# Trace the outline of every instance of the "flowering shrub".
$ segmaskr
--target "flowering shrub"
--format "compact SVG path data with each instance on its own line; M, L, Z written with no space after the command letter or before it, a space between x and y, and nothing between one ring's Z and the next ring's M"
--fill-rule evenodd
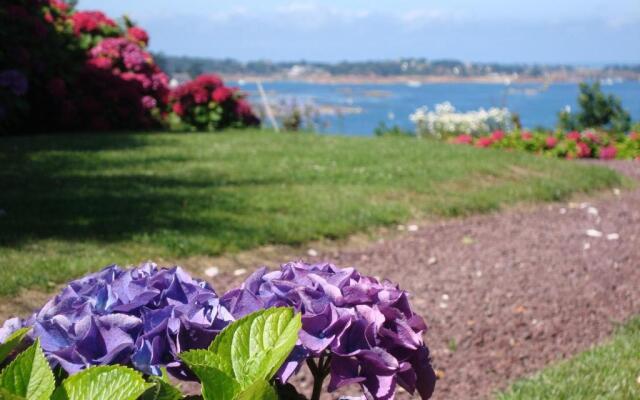
M435 110L430 112L427 107L422 107L418 109L410 116L410 120L416 125L416 131L418 136L428 135L438 137L453 135L460 132L465 132L472 135L477 135L497 130L510 131L513 129L513 115L505 108L491 108L488 110L481 109L464 113L458 112L450 102L446 102L436 105Z
M89 128L95 130L120 129L142 129L159 126L160 109L165 106L168 96L168 78L154 63L153 59L145 48L149 38L145 32L128 21L126 26L121 26L99 11L75 11L60 0L21 0L15 5L0 9L0 23L3 27L0 38L7 46L8 51L0 53L0 64L9 66L10 70L0 71L1 74L13 73L17 72L26 79L28 90L16 91L14 86L0 84L0 100L5 104L16 104L0 110L0 132L19 131L51 131Z
M10 6L0 8L0 39L7 49L0 52L0 127L0 133L55 131L89 129L96 131L157 128L167 124L184 129L216 129L250 126L260 123L242 94L237 90L225 87L217 76L203 76L179 88L170 96L168 76L155 64L153 57L146 49L149 41L148 34L125 17L123 26L118 24L100 11L76 11L60 0L21 0Z
M558 157L570 159L585 158L597 158L605 160L618 159L638 159L640 155L640 135L632 131L629 135L619 134L611 134L603 132L589 131L580 132L572 131L565 134L561 133L529 132L515 133L506 135L501 131L496 131L491 134L474 138L467 134L461 134L450 139L450 143L472 145L483 148L492 148L515 149L527 151L554 157Z
M89 35L84 37L87 47L94 41L94 37L99 40L104 37L115 36L119 36L121 32L117 24L103 13L99 11L79 11L72 14L70 18L73 26L73 31L76 36Z
M276 377L278 392L291 394L296 389L285 383L306 361L315 377L312 400L319 399L323 380L330 375L329 391L351 384L361 384L367 399L392 399L398 385L427 399L433 394L435 377L422 336L426 329L424 321L411 310L407 293L391 283L360 275L352 268L341 269L329 264L311 265L298 262L286 264L278 271L271 272L261 269L249 277L240 288L230 291L220 298L208 284L190 277L181 268L159 269L152 263L128 271L114 266L72 282L27 321L9 319L0 330L0 363L17 349L24 338L36 343L28 351L40 352L57 372L63 370L72 375L72 380L108 365L118 364L132 367L149 376L156 389L169 391L174 399L183 398L163 380L152 377L162 375L162 366L179 379L198 378L203 386L203 399L255 399L246 393L276 393L267 382ZM21 363L22 357L13 355L13 363ZM253 368L235 368L239 365L251 365ZM4 389L0 378L0 396Z
M170 119L173 130L203 130L212 131L232 127L241 127L258 125L260 121L254 114L242 93L234 88L226 87L217 75L210 74L201 76L178 87L171 92L169 102L172 112Z
M68 13L68 6L61 1L24 0L7 3L0 8L0 42L3 46L0 55L0 133L23 129L27 122L34 123L40 120L47 121L56 113L45 106L53 104L46 84L53 78L68 73L72 66L82 62L82 52L74 41L70 25L67 23Z
M300 342L287 362L276 375L284 384L299 368L306 359L315 378L314 393L318 393L326 376L330 374L329 390L333 391L343 386L355 383L361 385L368 398L381 399L393 398L397 384L411 393L417 390L423 400L430 397L435 387L435 375L429 361L429 352L422 339L422 335L427 328L422 318L415 314L409 305L408 294L389 282L363 276L351 268L341 269L329 264L310 265L299 262L282 265L280 271L271 272L261 269L248 278L240 288L229 292L222 297L221 301L237 318L262 308L290 306L302 313L302 329L300 333Z

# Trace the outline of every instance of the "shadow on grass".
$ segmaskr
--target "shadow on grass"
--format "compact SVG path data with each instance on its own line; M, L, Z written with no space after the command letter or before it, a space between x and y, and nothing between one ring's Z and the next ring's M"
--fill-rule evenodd
M236 192L225 188L251 187L281 183L258 179L234 180L218 175L193 173L185 178L153 173L152 168L144 169L145 165L167 162L177 167L187 158L169 153L131 158L119 157L104 164L98 152L113 150L129 150L142 151L149 143L147 137L152 135L88 135L73 137L52 137L16 138L0 143L0 160L4 166L0 174L0 246L18 246L28 241L40 239L95 240L107 242L126 240L138 235L150 235L156 232L170 232L168 242L174 241L181 235L203 235L220 240L226 237L252 236L252 229L237 218L252 212L251 205ZM172 146L171 138L153 137L153 146ZM95 169L110 168L109 172L96 174Z

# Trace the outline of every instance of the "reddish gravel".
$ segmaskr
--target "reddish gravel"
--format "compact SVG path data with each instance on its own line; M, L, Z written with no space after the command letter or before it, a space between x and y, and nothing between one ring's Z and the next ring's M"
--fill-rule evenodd
M419 313L425 316L430 328L426 338L431 349L435 366L443 374L436 387L435 399L473 399L490 397L492 393L506 387L517 378L534 372L552 362L573 355L607 338L619 323L640 312L640 229L640 188L602 196L589 203L553 204L419 226L418 230L369 245L362 249L322 253L313 260L327 259L342 266L355 265L362 272L391 279L413 294L412 301ZM606 163L634 178L640 178L640 163ZM224 272L214 283L221 289L240 280ZM604 233L600 238L589 237L586 233L590 228ZM608 240L607 234L619 234L618 240ZM398 398L408 398L405 392Z
M534 210L516 210L420 227L418 231L387 242L375 244L364 252L340 254L336 262L342 265L357 265L372 274L390 278L414 294L413 303L429 322L430 330L426 337L436 366L444 375L437 385L435 399L473 399L486 397L496 390L504 388L516 378L532 373L551 362L577 353L608 337L617 324L640 312L640 188L597 199L594 203L544 206ZM609 165L640 179L640 164L617 163ZM596 229L604 234L600 239L587 236L587 229ZM618 233L619 240L607 240L607 234Z

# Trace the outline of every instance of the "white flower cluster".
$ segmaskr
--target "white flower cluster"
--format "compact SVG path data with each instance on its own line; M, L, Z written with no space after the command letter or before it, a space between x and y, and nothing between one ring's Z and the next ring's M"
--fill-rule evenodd
M426 106L418 108L414 113L410 115L410 119L416 126L416 133L418 136L429 135L440 137L445 135L464 134L478 135L496 130L511 131L513 128L512 115L507 108L490 108L489 110L481 109L464 113L456 111L455 107L449 102L437 104L434 111L429 111Z

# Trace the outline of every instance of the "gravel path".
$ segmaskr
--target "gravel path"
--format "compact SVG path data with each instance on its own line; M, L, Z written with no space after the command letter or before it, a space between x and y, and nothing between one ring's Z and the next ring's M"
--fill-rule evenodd
M617 324L640 312L640 188L602 197L590 203L546 205L533 210L516 210L429 225L394 240L376 244L365 251L340 254L335 263L356 265L370 273L392 279L413 293L413 303L431 327L426 337L435 365L443 374L436 387L436 399L473 399L487 397L519 377L535 372L551 362L573 355L608 337ZM606 164L640 180L640 164L622 163Z

